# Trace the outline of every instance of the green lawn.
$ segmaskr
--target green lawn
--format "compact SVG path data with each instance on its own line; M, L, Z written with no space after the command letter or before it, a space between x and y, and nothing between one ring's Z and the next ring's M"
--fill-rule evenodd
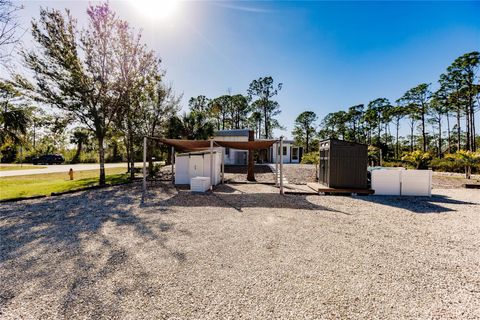
M6 199L18 197L38 195L49 195L53 192L59 192L71 190L98 184L98 180L99 170L89 170L85 171L77 171L74 175L74 180L69 180L68 173L58 173L40 174L0 178L0 199ZM106 182L112 184L128 181L128 175L125 173L127 168L106 168Z
M43 166L24 165L23 166L17 165L1 165L0 163L0 171L4 171L19 170L39 169L46 168Z

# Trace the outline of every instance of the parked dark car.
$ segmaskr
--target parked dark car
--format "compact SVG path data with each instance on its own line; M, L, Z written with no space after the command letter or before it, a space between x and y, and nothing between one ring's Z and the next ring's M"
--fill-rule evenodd
M39 157L34 158L31 162L35 165L40 164L45 164L49 165L56 164L61 164L65 161L63 156L59 154L46 154L48 155L43 155Z

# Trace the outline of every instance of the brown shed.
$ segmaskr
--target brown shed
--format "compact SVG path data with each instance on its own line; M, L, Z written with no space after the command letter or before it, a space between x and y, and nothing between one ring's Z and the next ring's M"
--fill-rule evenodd
M367 189L367 174L368 154L367 145L351 142L335 139L321 140L319 144L320 150L319 177L319 183L323 184L330 188L348 188Z

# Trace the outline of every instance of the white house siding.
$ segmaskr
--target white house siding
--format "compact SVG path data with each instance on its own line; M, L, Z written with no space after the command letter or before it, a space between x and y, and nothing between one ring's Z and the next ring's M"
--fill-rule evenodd
M301 147L296 146L291 142L285 142L284 140L283 147L283 163L299 163L300 161L300 157ZM274 152L274 147L270 147L270 153L273 164L277 161L277 154L278 153ZM294 147L296 150L296 156L295 158L295 154ZM279 146L279 143L276 145Z
M229 148L225 150L225 157L224 159L225 165L246 165L248 158L248 151ZM216 136L215 139L217 141L227 141L244 142L248 142L248 136Z

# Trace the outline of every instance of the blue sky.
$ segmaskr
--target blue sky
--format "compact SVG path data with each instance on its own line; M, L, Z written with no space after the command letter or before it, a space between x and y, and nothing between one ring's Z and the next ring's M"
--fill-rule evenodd
M395 101L408 89L422 82L432 82L434 86L439 76L454 59L464 53L480 49L480 2L411 2L407 1L341 2L310 1L306 2L267 1L257 2L208 1L181 2L174 13L165 19L157 19L143 13L129 1L110 1L120 17L130 22L132 26L143 30L144 40L162 58L168 81L172 82L177 92L184 94L183 104L185 108L189 97L203 94L211 98L224 94L229 90L233 93L245 93L251 80L268 74L285 85L277 97L283 111L278 120L288 129L276 133L290 137L294 119L302 111L313 110L322 118L327 113L382 97ZM86 20L85 11L88 1L25 1L21 18L26 27L32 17L38 17L39 7L69 8L82 25ZM24 37L24 43L29 44L28 32Z

